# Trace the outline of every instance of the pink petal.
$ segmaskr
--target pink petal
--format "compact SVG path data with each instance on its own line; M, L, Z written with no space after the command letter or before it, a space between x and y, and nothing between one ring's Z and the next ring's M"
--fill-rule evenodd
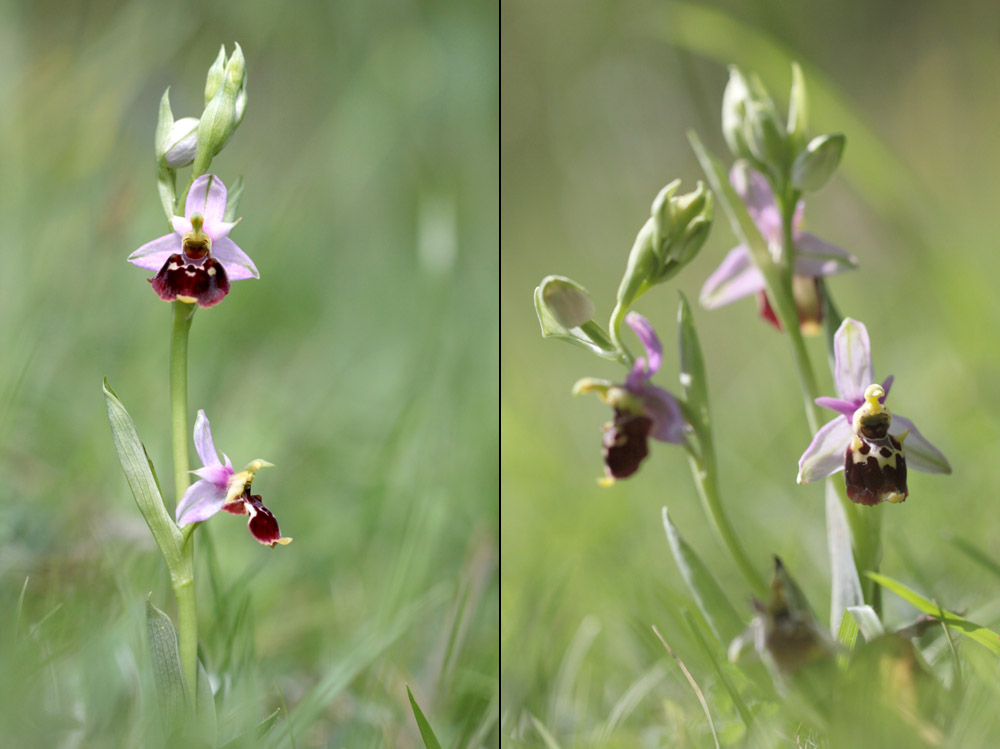
M730 181L737 193L746 205L749 214L763 237L770 243L781 241L782 231L782 222L780 213L775 203L771 186L763 175L747 166L745 162L736 162L730 173Z
M214 241L211 252L216 259L222 262L226 269L230 281L245 280L252 278L259 278L259 273L251 258L244 252L227 236Z
M857 268L858 264L857 258L838 246L828 243L812 234L804 232L796 235L795 240L796 249L795 274L802 276L817 278L836 274Z
M140 247L127 257L128 261L141 268L153 271L159 271L167 261L171 255L181 251L181 238L175 234L170 234L158 238Z
M752 262L747 246L739 245L731 250L723 261L707 280L702 288L699 298L701 305L708 309L713 309L766 289L763 276Z
M642 398L644 408L647 416L653 420L650 436L660 441L676 444L680 444L684 442L686 426L682 410L676 398L667 391L659 387L647 384L643 389Z
M853 401L863 400L865 389L875 382L869 338L865 324L850 318L845 318L834 336L835 360L835 370L834 377L839 393L844 400Z
M204 466L221 466L211 433L210 424L204 410L199 410L196 418L196 422L194 428L194 441L197 453Z
M225 491L221 491L212 484L206 481L197 481L188 488L177 507L176 516L178 525L183 526L191 523L204 521L211 517L221 509L226 497Z
M227 199L227 192L224 184L217 176L209 174L200 176L194 181L188 194L185 209L185 217L189 220L194 213L200 213L204 218L207 233L208 227L223 221Z
M662 361L662 345L649 321L638 313L630 312L625 318L625 322L631 327L645 348L647 358L638 358L633 367L626 382L626 386L633 391L638 391L643 382L651 378L660 368Z
M231 467L228 468L222 465L214 465L210 466L205 466L192 472L200 478L212 484L221 491L225 491L229 479L234 473Z
M815 398L815 403L824 408L840 413L846 417L851 421L853 414L861 405L857 403L828 397Z
M846 449L853 435L852 426L844 419L838 416L820 428L810 444L799 460L798 483L806 483L824 478L844 469Z
M186 234L193 230L191 223L187 218L178 216L171 216L171 223L175 231L182 238Z
M913 422L893 413L889 433L896 437L909 429L909 433L902 443L907 466L923 472L950 474L952 470L948 461L944 455L919 432Z

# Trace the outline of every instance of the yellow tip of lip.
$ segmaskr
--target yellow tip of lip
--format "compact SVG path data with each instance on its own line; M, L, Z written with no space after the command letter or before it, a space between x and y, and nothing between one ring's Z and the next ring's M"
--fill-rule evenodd
M604 488L608 488L614 485L615 479L611 477L605 476L597 479L598 485Z
M287 545L291 543L293 539L290 537L282 537L277 540L276 543L282 545Z

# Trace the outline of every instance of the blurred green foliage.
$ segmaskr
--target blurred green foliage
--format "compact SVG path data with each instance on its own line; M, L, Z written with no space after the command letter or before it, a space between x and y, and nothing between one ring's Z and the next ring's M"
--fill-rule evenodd
M234 240L256 260L262 280L238 283L223 305L197 314L191 337L190 406L208 411L218 441L238 465L262 455L278 466L255 484L295 543L273 552L252 542L239 518L221 517L198 533L202 656L218 692L220 741L230 740L281 707L276 741L306 746L417 745L420 739L406 693L407 682L443 743L460 747L494 744L499 719L497 419L498 129L496 6L415 0L231 4L48 1L0 3L0 205L4 267L0 274L0 625L0 743L14 746L121 746L142 744L151 696L143 631L144 596L172 612L168 580L116 461L99 385L108 376L131 413L162 478L170 477L167 369L170 308L149 291L146 273L124 262L128 252L165 231L153 174L153 135L159 98L169 85L176 117L199 114L206 70L222 43L240 42L248 60L248 116L212 169L226 181L247 180Z
M749 591L703 519L682 451L657 443L640 474L607 490L599 487L601 425L611 414L595 399L571 399L569 389L579 376L620 378L620 367L539 335L530 293L545 274L565 274L589 289L602 323L610 311L632 241L657 190L676 177L691 185L702 176L684 134L694 127L712 151L725 154L718 115L729 62L758 73L774 94L787 97L792 59L801 62L809 89L813 129L846 133L847 145L839 175L807 203L808 228L859 256L862 270L829 281L839 309L869 325L877 376L897 375L891 401L952 459L952 477L911 474L908 502L882 509L885 550L881 569L951 609L996 629L998 579L987 567L1000 557L1000 525L991 505L1000 480L995 454L1000 437L1000 351L992 337L1000 324L994 178L1000 154L994 132L1000 106L995 90L997 9L977 3L759 3L594 2L583 9L576 3L512 1L504 5L501 46L504 258L501 349L502 499L501 628L503 733L526 745L586 745L610 734L621 745L710 745L712 736L693 691L649 627L655 625L704 687L723 744L743 735L738 719L727 725L718 716L734 714L729 698L684 621L682 609L693 607L659 525L662 505L735 601L746 602ZM809 596L821 621L827 620L829 581L822 487L795 485L796 460L809 441L786 341L759 320L750 299L711 313L693 310L708 369L724 504L760 571L779 553ZM672 283L691 299L736 240L719 221L702 252ZM981 693L969 689L955 736L976 746L999 728ZM677 301L672 289L658 287L637 305L671 345ZM918 612L893 596L885 596L887 625L907 624ZM658 383L677 391L677 356L667 355ZM949 671L948 646L938 627L935 670ZM981 673L978 645L958 641L959 648ZM989 564L956 552L955 538L972 545ZM809 341L814 362L824 362L824 343Z

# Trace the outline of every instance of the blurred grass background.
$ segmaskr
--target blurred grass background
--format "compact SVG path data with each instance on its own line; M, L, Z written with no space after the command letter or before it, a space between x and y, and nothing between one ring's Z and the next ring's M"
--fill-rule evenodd
M502 498L501 628L503 733L523 745L541 745L545 734L566 744L701 745L710 742L702 712L683 677L649 630L654 623L697 675L714 706L728 701L679 617L678 606L691 605L659 525L662 504L719 577L733 601L745 602L750 594L703 519L683 451L657 444L639 476L601 490L600 426L610 415L596 398L572 399L569 387L581 376L621 378L615 366L559 342L541 340L531 301L532 288L548 273L566 274L589 288L603 320L609 314L629 249L658 189L677 176L688 191L702 176L684 134L693 127L714 152L729 159L718 125L728 62L758 73L784 107L793 59L802 63L811 98L811 132L846 132L848 145L839 175L807 205L808 229L858 255L863 270L830 281L840 311L868 323L878 377L896 374L891 407L910 417L950 458L955 472L949 478L912 473L906 505L884 509L884 571L988 626L997 622L997 578L956 550L955 538L999 556L1000 524L993 509L1000 480L1000 378L996 187L1000 10L980 3L652 2L539 3L511 0L502 8L502 224L504 232L501 350ZM821 485L796 486L796 460L809 441L787 343L757 318L750 300L713 312L695 310L710 377L724 503L762 573L777 552L804 586L822 622L828 618L829 577ZM701 255L672 283L648 293L637 306L658 327L668 353L659 382L677 391L675 344L676 289L696 300L701 284L735 242L722 213ZM887 621L902 624L914 611L887 594ZM810 349L831 394L822 340L813 340Z
M222 44L241 43L248 62L249 114L212 169L228 183L242 174L247 182L233 239L256 260L262 280L236 284L223 305L197 314L190 341L190 406L208 411L217 444L240 465L259 455L278 465L254 483L295 543L273 552L252 542L241 520L221 517L201 533L199 581L202 652L218 692L221 740L228 740L278 707L294 711L276 735L281 746L418 746L419 738L406 696L407 682L443 743L460 747L495 744L499 721L497 417L498 133L497 6L413 0L219 4L84 1L0 3L0 198L4 267L0 275L0 426L0 617L3 632L0 668L0 743L9 746L132 746L141 744L149 692L143 625L144 598L173 611L166 574L117 464L100 387L106 375L131 413L162 478L170 483L167 371L170 309L150 292L146 273L124 262L129 251L166 231L154 181L152 144L158 101L169 85L175 117L200 114L205 73Z

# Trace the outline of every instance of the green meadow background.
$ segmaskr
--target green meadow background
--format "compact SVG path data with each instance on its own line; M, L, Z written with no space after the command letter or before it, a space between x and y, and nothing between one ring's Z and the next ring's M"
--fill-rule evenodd
M101 390L105 375L130 411L168 493L171 476L167 377L170 309L149 290L147 273L124 262L131 250L167 231L153 177L153 135L160 96L169 85L175 117L199 115L206 72L222 44L241 43L247 60L249 108L242 126L212 168L227 184L242 174L247 183L232 238L255 259L262 279L237 283L221 306L196 314L190 345L190 408L207 410L217 444L239 466L259 456L276 464L254 483L294 544L273 550L254 544L240 518L219 516L197 533L201 652L217 694L220 742L229 741L281 707L273 746L420 746L405 689L408 684L444 746L495 746L499 730L498 273L498 54L496 5L408 0L276 3L124 2L0 2L0 452L0 746L146 746L153 698L144 630L145 598L173 613L169 581L117 463Z
M564 343L540 338L531 291L547 273L568 275L588 288L606 321L631 243L660 187L679 176L686 192L703 178L684 133L695 128L712 151L731 160L719 132L721 99L730 62L759 74L784 109L794 60L803 66L811 100L811 132L846 132L847 146L839 174L806 206L807 229L859 256L862 270L829 281L839 310L868 324L878 378L896 374L889 406L912 419L949 456L955 472L948 478L911 472L907 503L883 508L883 571L986 626L997 626L1000 579L961 549L974 548L1000 560L1000 518L996 511L1000 472L1000 322L998 217L1000 10L983 3L755 2L537 2L510 0L501 10L501 194L504 261L501 283L501 535L501 733L517 746L700 746L712 743L703 713L683 676L649 629L655 625L701 683L717 716L733 710L678 612L694 606L669 552L659 515L663 505L749 619L749 591L703 517L683 450L656 443L640 474L607 490L599 487L601 426L611 414L595 397L573 399L569 388L582 375L621 379L620 368ZM757 318L752 300L714 311L694 310L709 373L724 504L759 570L768 575L772 554L779 554L806 591L822 622L829 617L829 575L822 485L796 486L796 460L810 441L787 341ZM678 392L675 323L678 291L695 301L702 283L735 242L722 212L702 253L675 280L648 293L636 307L657 326L667 351L659 383ZM887 624L911 622L916 611L886 592ZM826 391L833 395L822 339L808 342ZM987 742L986 730L966 735L964 746ZM738 736L740 726L722 725L723 738Z

